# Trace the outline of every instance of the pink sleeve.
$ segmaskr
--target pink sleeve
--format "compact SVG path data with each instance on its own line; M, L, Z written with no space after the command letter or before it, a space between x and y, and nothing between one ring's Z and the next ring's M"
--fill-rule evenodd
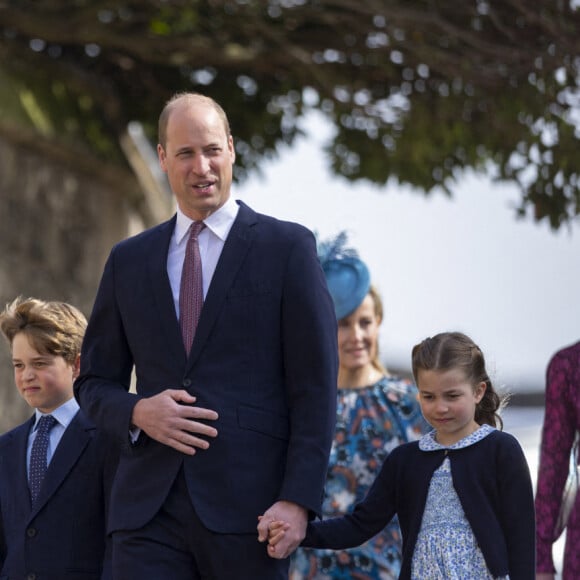
M558 351L552 358L547 368L545 410L535 503L537 527L536 538L536 567L538 572L555 573L552 555L552 546L555 541L554 530L559 510L563 487L568 474L570 451L577 425L577 419L580 407L580 342L572 346Z

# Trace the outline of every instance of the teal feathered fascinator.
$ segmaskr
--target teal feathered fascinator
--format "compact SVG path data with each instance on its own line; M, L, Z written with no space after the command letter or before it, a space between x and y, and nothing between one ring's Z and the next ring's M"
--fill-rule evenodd
M362 303L370 288L370 275L366 264L359 258L358 253L354 248L347 247L347 232L341 231L336 237L323 241L319 241L317 236L317 247L318 257L326 277L328 288L333 300L337 320L344 318L353 312Z

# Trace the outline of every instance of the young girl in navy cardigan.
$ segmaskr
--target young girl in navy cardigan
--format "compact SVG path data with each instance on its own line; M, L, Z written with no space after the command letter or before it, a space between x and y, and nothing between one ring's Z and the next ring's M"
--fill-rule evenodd
M426 339L414 347L412 353L413 374L419 389L422 414L434 429L417 441L403 445L391 451L364 500L357 504L351 514L309 524L302 546L341 550L360 545L377 533L397 514L403 537L403 558L400 579L486 579L533 580L535 576L535 523L532 484L524 453L515 437L501 431L502 421L497 413L502 403L488 376L483 353L471 339L462 333L448 332ZM284 558L289 554L276 554L276 545L290 527L285 521L273 521L269 524L268 551L272 557Z

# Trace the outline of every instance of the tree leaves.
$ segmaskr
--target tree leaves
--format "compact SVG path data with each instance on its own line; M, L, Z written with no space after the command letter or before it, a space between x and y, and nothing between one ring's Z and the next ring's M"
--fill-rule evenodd
M523 192L519 215L548 221L555 230L579 214L578 143L579 11L563 0L493 0L442 1L430 0L271 0L139 2L132 0L121 2L75 0L5 1L0 1L0 78L10 80L10 89L0 88L0 128L8 123L24 124L101 162L113 163L130 173L118 140L130 121L139 120L154 143L157 118L164 103L175 91L192 90L209 94L222 104L230 117L238 154L236 178L241 179L297 136L300 118L311 108L320 109L337 129L328 149L332 170L350 180L364 179L380 185L391 179L429 191L441 188L450 193L464 170L493 171L497 179L515 182Z

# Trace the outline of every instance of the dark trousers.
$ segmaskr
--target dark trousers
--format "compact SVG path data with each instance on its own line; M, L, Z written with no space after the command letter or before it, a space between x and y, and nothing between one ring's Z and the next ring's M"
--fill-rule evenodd
M158 515L140 529L113 532L113 580L280 580L288 578L288 560L274 560L267 555L266 544L258 543L257 534L219 534L207 529L200 520L192 506L182 469Z

